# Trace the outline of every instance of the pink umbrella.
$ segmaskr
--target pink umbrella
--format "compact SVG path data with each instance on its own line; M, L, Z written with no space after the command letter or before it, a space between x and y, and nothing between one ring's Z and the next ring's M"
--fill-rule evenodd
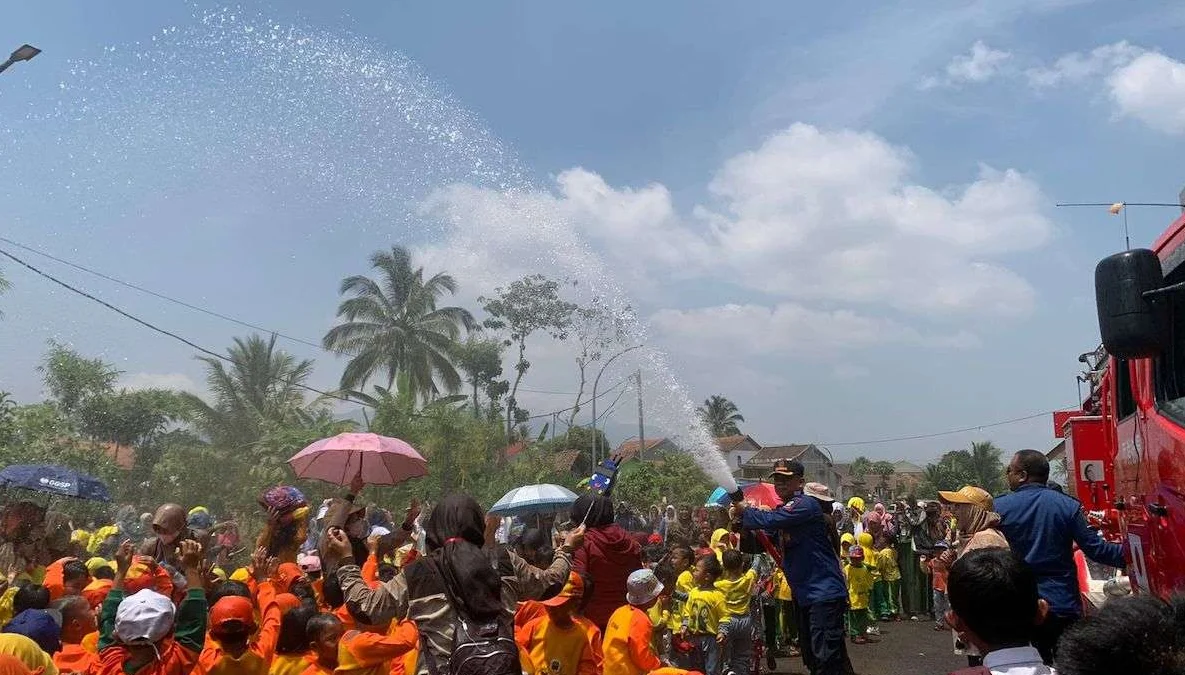
M288 460L296 475L301 478L313 478L344 486L348 485L359 476L366 485L394 485L411 478L427 475L427 462L411 445L400 439L369 433L354 433L348 432L314 442Z

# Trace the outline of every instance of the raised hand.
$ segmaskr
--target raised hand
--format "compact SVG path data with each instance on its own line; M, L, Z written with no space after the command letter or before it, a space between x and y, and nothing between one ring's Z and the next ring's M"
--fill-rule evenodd
M196 572L200 571L200 566L203 560L201 544L195 541L186 539L180 542L179 550L182 567L188 572Z
M117 564L117 570L122 576L130 569L135 552L131 539L126 539L120 543L114 557Z

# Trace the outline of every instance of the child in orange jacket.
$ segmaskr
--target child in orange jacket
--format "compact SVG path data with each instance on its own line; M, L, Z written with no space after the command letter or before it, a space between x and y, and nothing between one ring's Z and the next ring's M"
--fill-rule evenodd
M663 585L649 568L632 572L627 581L627 604L617 609L611 616L607 625L603 643L604 664L603 675L670 675L687 674L692 672L669 666L656 653L653 644L654 626L647 612L658 600L664 589Z
M574 675L599 675L600 670L599 657L599 635L587 623L574 616L584 592L584 583L579 574L573 572L559 594L542 602L548 613L531 621L520 630L516 631L516 642L529 661L523 663L524 672L533 675L545 674L557 671L552 664L558 661L558 672Z
M306 626L311 662L301 675L332 675L337 667L339 658L339 644L343 638L344 628L341 622L333 613L320 613L309 619Z
M357 630L347 631L341 638L338 649L338 665L334 671L335 675L387 675L394 670L402 671L404 657L419 645L419 633L413 621L398 621L385 633L368 630Z
M231 595L219 599L210 610L210 631L214 644L203 649L196 672L200 675L267 675L277 644L281 620L281 612L276 600L275 586L269 581L263 581L258 588L258 598L262 611L262 620L258 626L255 619L255 608L251 601L243 597ZM253 642L252 638L257 629L258 634Z

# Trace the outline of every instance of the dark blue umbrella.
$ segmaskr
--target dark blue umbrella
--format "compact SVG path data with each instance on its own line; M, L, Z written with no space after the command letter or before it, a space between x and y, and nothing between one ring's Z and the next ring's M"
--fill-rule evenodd
M10 465L0 471L0 483L6 487L14 487L49 494L105 502L111 501L111 496L105 484L97 479L69 468L53 465Z

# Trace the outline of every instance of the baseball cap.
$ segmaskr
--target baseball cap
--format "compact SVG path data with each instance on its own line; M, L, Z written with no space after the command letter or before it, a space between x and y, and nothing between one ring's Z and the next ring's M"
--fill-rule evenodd
M804 477L805 473L804 465L800 462L795 460L778 460L774 465L772 470L768 477L771 478L776 475L780 475L794 477Z
M627 580L627 591L626 598L628 603L632 605L642 605L654 600L665 588L651 569L640 569L631 573Z
M304 572L317 572L321 571L321 561L318 555L313 553L298 556L297 563Z
M22 635L29 638L38 644L42 650L49 654L53 654L61 650L60 634L61 630L61 621L60 614L56 616L49 611L40 609L28 609L15 616L10 622L3 627L3 632Z
M95 572L104 567L110 567L114 569L113 563L101 557L96 556L89 559L84 563L90 573L93 575Z
M834 502L834 499L828 486L817 482L811 482L805 484L803 491L805 495L827 502Z
M576 572L570 572L568 579L561 591L555 596L541 602L541 604L551 607L558 607L563 605L572 599L578 599L582 597L584 592L584 583L582 578Z
M216 634L254 632L256 625L254 614L254 606L249 599L238 596L224 596L216 602L210 611L210 632Z
M275 579L282 591L287 591L293 583L304 577L304 570L294 563L283 563L278 566Z
M993 509L993 499L990 493L978 487L968 485L957 491L939 491L939 497L943 502L954 504L967 504L977 506L989 511Z
M122 600L118 607L115 620L114 635L118 640L126 644L141 643L155 643L167 636L173 626L175 609L171 599L152 590L144 589Z

